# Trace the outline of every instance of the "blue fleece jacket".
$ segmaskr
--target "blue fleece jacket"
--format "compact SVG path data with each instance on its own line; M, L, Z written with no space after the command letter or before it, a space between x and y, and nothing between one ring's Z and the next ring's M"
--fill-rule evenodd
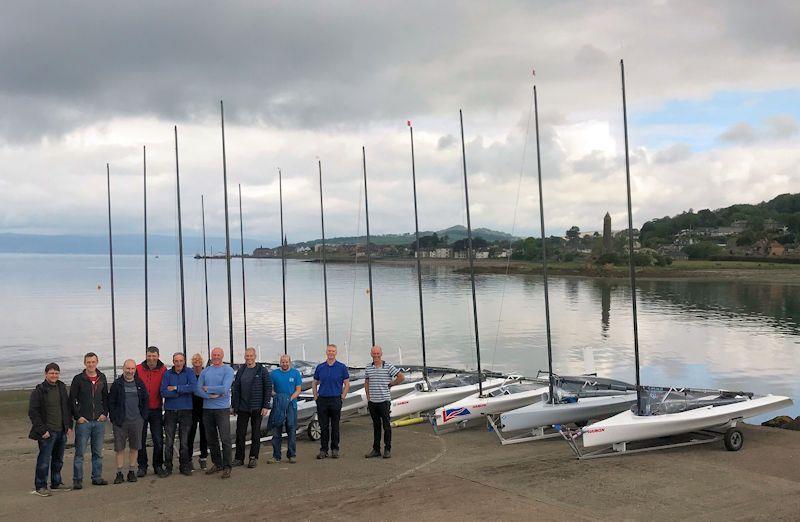
M164 398L164 410L193 410L193 396L197 382L197 378L191 368L184 367L180 373L176 373L174 367L164 373L160 389L161 397ZM168 390L167 386L176 386L177 390Z
M203 369L200 376L197 381L195 393L204 399L203 404L203 409L229 409L231 406L231 388L234 378L234 370L228 365L224 364L218 367L211 365ZM211 398L210 395L220 395L216 398ZM202 389L206 387L207 391Z

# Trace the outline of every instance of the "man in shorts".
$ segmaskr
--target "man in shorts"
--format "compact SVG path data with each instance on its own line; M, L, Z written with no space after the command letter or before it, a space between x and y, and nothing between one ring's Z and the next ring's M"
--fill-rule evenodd
M127 482L137 482L135 468L139 451L145 443L142 436L144 421L148 415L148 403L149 397L145 384L136 375L136 364L134 360L129 359L124 362L122 376L116 379L112 385L109 396L109 407L114 436L114 444L116 455L117 473L113 484L120 484L126 481L123 472L125 457L125 449L127 444L129 451L129 462L127 477Z

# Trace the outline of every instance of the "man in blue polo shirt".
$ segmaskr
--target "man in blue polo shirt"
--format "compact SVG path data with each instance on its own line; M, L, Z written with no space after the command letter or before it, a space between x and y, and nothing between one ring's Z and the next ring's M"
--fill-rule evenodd
M326 351L326 361L318 365L315 370L313 385L313 393L317 406L318 419L321 426L321 449L316 459L323 459L328 457L329 443L330 441L331 458L339 458L339 426L343 399L347 396L350 386L348 369L344 364L336 360L337 348L335 344L328 344Z

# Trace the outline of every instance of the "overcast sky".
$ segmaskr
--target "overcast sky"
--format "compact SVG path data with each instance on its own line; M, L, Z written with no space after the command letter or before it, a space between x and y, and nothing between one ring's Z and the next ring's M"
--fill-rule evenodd
M465 222L458 111L463 108L473 225L532 235L538 226L534 132L528 127L534 66L539 98L544 197L548 232L561 235L572 224L586 231L602 229L602 216L609 210L618 229L625 219L625 188L619 58L626 64L635 223L687 209L717 208L738 202L757 202L800 189L800 2L749 2L405 2L5 2L0 23L0 232L43 233L101 233L106 225L105 163L110 162L115 231L138 232L142 225L142 146L147 146L150 231L171 234L176 231L174 125L178 125L184 234L199 233L201 194L205 194L209 233L223 232L222 157L218 100L225 100L230 210L237 210L236 184L242 184L245 236L266 241L278 237L277 166L283 169L286 232L291 242L320 236L316 158L322 159L328 236L364 233L360 146L366 146L372 233L414 231L408 120L414 123L421 228L436 229Z

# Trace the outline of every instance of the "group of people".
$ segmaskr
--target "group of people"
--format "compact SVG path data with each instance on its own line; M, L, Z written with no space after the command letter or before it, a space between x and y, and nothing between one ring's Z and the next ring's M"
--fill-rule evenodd
M107 419L112 423L116 468L114 483L135 482L146 475L150 464L146 447L148 428L152 439L152 468L159 477L169 477L173 472L175 438L178 437L178 472L189 476L195 471L192 456L196 434L200 434L199 468L209 475L220 473L222 478L230 478L232 467L244 465L248 427L252 438L246 467L253 468L258 464L262 423L265 418L272 437L273 454L268 463L281 462L284 431L287 439L286 459L290 463L296 462L297 400L302 388L302 376L291 364L290 355L281 355L278 368L271 371L257 360L254 348L245 349L245 363L236 371L223 361L224 351L218 347L211 350L209 364L205 366L201 355L195 353L188 368L183 352L174 353L170 369L161 361L158 347L151 346L146 349L146 359L138 365L131 358L124 362L121 375L109 386L105 375L97 369L99 357L91 351L84 356L85 369L74 377L69 388L60 379L60 367L55 361L45 366L45 379L30 393L29 414L32 425L29 435L39 446L34 483L36 495L49 496L51 490L67 489L61 476L67 439L74 433L73 490L82 489L84 456L87 444L91 447L91 484L101 486L109 484L103 477L102 449ZM351 388L348 367L336 360L337 346L332 344L326 347L326 360L315 368L312 388L321 430L321 447L316 459L340 457L339 427L343 401ZM390 388L405 379L400 369L383 361L381 348L375 345L371 350L372 363L366 367L365 391L374 430L373 449L364 456L391 458ZM230 420L230 414L236 414L235 449L233 454ZM213 463L209 468L206 464L209 452ZM381 434L385 446L381 454Z

